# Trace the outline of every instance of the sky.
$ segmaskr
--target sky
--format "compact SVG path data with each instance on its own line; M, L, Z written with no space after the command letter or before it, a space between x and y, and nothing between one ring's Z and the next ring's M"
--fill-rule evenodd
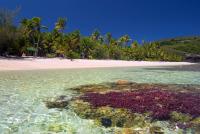
M80 30L82 35L90 35L96 28L103 34L110 32L116 38L121 36L127 34L134 40L142 41L143 40L147 41L151 41L169 38L174 37L185 36L200 35L200 0L0 0L0 8L14 9L17 7L21 7L21 9L16 22L19 22L20 18L42 17L42 24L48 26L51 31L58 17L67 17L67 25L66 32L70 32L76 30Z

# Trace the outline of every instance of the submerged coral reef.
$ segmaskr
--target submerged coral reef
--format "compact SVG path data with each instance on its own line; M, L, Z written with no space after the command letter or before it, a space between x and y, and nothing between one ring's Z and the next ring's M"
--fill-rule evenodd
M197 117L200 116L200 94L198 93L185 93L168 91L164 90L154 89L147 89L145 90L130 91L120 92L109 92L104 94L100 93L87 93L82 96L81 95L81 99L88 102L94 106L95 107L109 106L115 108L123 108L128 109L135 113L141 113L150 112L153 118L156 119L162 120L166 120L170 118L170 113L174 111L181 112L179 113L189 114L193 117Z
M53 99L53 101L47 101L46 103L47 107L52 108L67 108L75 112L79 116L85 119L92 119L98 125L104 126L106 128L114 127L117 128L121 128L120 130L116 130L120 133L124 132L139 133L148 133L153 134L155 133L162 134L164 131L170 133L175 131L180 132L187 132L189 131L196 132L200 131L200 92L199 87L187 85L176 85L154 84L142 84L134 83L126 81L119 81L115 83L110 83L91 85L85 85L73 88L68 90L78 91L79 95L68 100L63 96L58 97L57 99Z

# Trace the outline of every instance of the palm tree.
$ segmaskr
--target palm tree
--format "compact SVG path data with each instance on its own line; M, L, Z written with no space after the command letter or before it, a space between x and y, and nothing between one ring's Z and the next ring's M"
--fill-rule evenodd
M24 36L28 43L32 44L32 46L25 49L29 50L27 51L35 52L36 51L34 47L35 43L35 40L33 32L34 34L34 30L33 25L31 20L24 18L26 19L22 19L21 24L21 29Z
M133 41L131 44L131 48L137 48L138 46L138 42L137 41Z
M81 39L81 44L80 48L81 46L80 50L81 48L81 53L84 55L83 58L91 58L91 52L94 46L94 42L91 38L85 37Z
M128 45L129 41L131 41L131 37L130 39L129 35L125 35L124 37L124 41L126 46Z
M80 49L79 46L80 48L79 44L80 46L80 37L81 39L80 31L77 30L73 32L66 36L65 41L65 43L66 41L69 46L71 50L72 49L74 51L76 51Z
M110 45L112 38L112 34L111 33L107 33L106 36L106 40L108 45Z
M127 35L125 35L123 36L118 39L118 44L119 42L120 46L127 46L129 41L131 41L130 37Z
M35 56L38 56L38 50L41 37L41 29L49 29L45 26L41 25L41 18L37 17L33 17L35 18L32 18L32 22L34 26L35 32L37 39L36 43L35 41L36 47Z
M110 42L110 45L115 46L119 45L118 44L118 40L112 38Z
M31 40L32 40L33 46L34 47L36 48L31 50L35 51L34 57L35 56L39 55L38 54L38 50L41 36L41 29L47 29L47 27L46 26L42 26L41 23L41 18L37 17L33 17L32 19L23 19L21 22L22 28L25 36Z
M92 33L91 38L91 39L97 41L98 40L100 36L100 32L97 30L96 30Z
M100 35L98 41L99 39L99 43L102 44L104 43L104 37Z
M48 32L44 34L42 42L42 45L44 53L50 54L51 53L55 51L51 48L54 48L52 46L53 38L53 34L50 32Z
M60 31L58 32L63 32L66 26L67 19L65 18L60 18L62 17L58 18L57 22L55 24L55 30Z
M23 20L19 23L21 23L21 28L24 35L28 37L31 36L32 32L33 32L33 28L32 24L29 19L23 18L25 19L21 19Z

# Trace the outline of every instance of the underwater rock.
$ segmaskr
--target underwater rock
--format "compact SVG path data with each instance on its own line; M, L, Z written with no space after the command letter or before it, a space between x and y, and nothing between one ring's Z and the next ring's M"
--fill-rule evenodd
M131 83L127 80L119 80L115 83L118 85L125 85L126 83L126 85Z
M126 119L120 119L122 120L118 120L116 123L116 127L123 127L126 121L124 120Z
M102 126L107 127L111 127L112 125L112 120L108 118L101 118L101 122Z
M59 96L58 98L54 99L54 98L50 100L44 101L46 102L46 106L49 108L64 108L68 105L69 99L65 96Z

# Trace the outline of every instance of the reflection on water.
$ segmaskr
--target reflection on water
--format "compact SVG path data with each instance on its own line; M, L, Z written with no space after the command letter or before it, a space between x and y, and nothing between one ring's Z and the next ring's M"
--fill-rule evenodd
M121 79L142 83L160 83L183 84L200 84L200 72L180 71L173 71L157 69L128 68L106 68L104 69L79 69L57 70L24 71L16 71L0 72L0 129L0 133L34 133L49 133L52 128L51 126L57 126L61 125L65 126L65 132L70 133L82 133L86 134L99 133L111 133L111 130L102 128L97 126L92 120L88 120L82 119L74 114L70 109L61 111L57 109L47 109L44 102L46 99L64 94L69 98L76 95L73 91L70 90L66 91L66 89L80 85L98 83L108 82L112 82ZM52 129L57 129L56 127Z

